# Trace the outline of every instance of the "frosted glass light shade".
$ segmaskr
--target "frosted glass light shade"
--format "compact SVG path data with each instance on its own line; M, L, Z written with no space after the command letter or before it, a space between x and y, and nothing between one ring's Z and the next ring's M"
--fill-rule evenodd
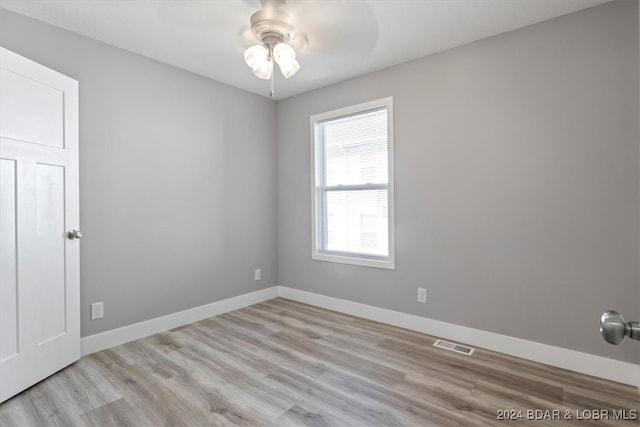
M273 50L273 54L274 58L279 65L283 65L287 66L296 59L296 54L294 49L290 45L283 43L279 43L274 46Z
M273 63L270 59L268 49L262 45L254 45L247 49L244 54L245 61L250 68L252 68L253 73L258 77L262 79L269 79L273 71Z
M258 77L265 80L270 79L273 71L273 62L268 59L259 64L252 68L254 74Z
M254 69L255 67L268 60L268 52L267 48L262 45L254 45L245 50L244 57L245 61L250 68Z
M279 62L279 66L282 73L285 78L288 78L294 75L300 68L300 66L298 62L294 59L286 65Z
M278 43L273 49L273 56L275 60L279 65L282 73L285 78L288 78L295 74L300 68L299 64L296 60L296 54L294 49L290 45L283 43Z

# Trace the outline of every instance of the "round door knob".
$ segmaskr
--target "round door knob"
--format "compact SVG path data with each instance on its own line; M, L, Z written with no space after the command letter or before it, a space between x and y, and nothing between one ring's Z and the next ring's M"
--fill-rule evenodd
M82 238L82 233L78 230L70 230L68 233L68 238L71 240L78 239Z
M623 318L617 311L606 311L602 316L600 322L600 330L604 338L608 343L617 345L621 343L628 332L628 327Z

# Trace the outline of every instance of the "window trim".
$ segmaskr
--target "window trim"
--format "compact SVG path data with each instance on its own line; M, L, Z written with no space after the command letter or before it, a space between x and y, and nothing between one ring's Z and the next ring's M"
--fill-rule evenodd
M312 259L316 260L370 267L395 270L395 242L394 165L393 96L379 99L310 116L311 198L311 211ZM324 232L326 218L319 218L320 214L319 210L323 202L317 183L322 180L323 167L321 163L323 159L322 139L319 134L321 128L319 124L327 121L387 108L388 181L386 185L388 200L388 256L384 257L369 256L360 254L320 250L321 239L327 238ZM359 185L339 186L345 190L351 187L360 187ZM326 243L321 246L326 247Z

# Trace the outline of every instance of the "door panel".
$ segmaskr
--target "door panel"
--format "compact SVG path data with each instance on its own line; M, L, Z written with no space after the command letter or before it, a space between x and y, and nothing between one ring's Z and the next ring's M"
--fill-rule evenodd
M79 241L66 239L68 230L79 228L78 155L78 86L75 80L4 49L0 48L0 162L0 185L2 192L0 210L1 267L0 286L0 403L77 360L80 355L79 264Z
M2 209L0 217L0 251L2 255L0 261L0 282L2 286L0 290L0 322L2 329L0 336L0 363L18 352L17 285L17 264L16 241L17 226L16 219L16 161L7 159L0 159L0 205Z
M2 93L2 102L0 106L0 112L3 125L2 133L4 137L62 148L64 147L64 116L63 101L64 93L60 90L2 68L0 78L0 89Z
M65 188L64 177L65 171L64 167L42 164L36 164L36 215L38 270L39 274L37 286L38 292L38 308L37 312L39 318L38 339L39 345L66 332L65 281L65 235L64 210Z

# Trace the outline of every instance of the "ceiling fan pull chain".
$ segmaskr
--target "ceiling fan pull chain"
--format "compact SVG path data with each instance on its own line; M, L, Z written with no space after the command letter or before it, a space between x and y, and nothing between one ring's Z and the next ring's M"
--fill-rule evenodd
M273 73L271 74L270 85L270 96L272 99L275 95L275 73Z

